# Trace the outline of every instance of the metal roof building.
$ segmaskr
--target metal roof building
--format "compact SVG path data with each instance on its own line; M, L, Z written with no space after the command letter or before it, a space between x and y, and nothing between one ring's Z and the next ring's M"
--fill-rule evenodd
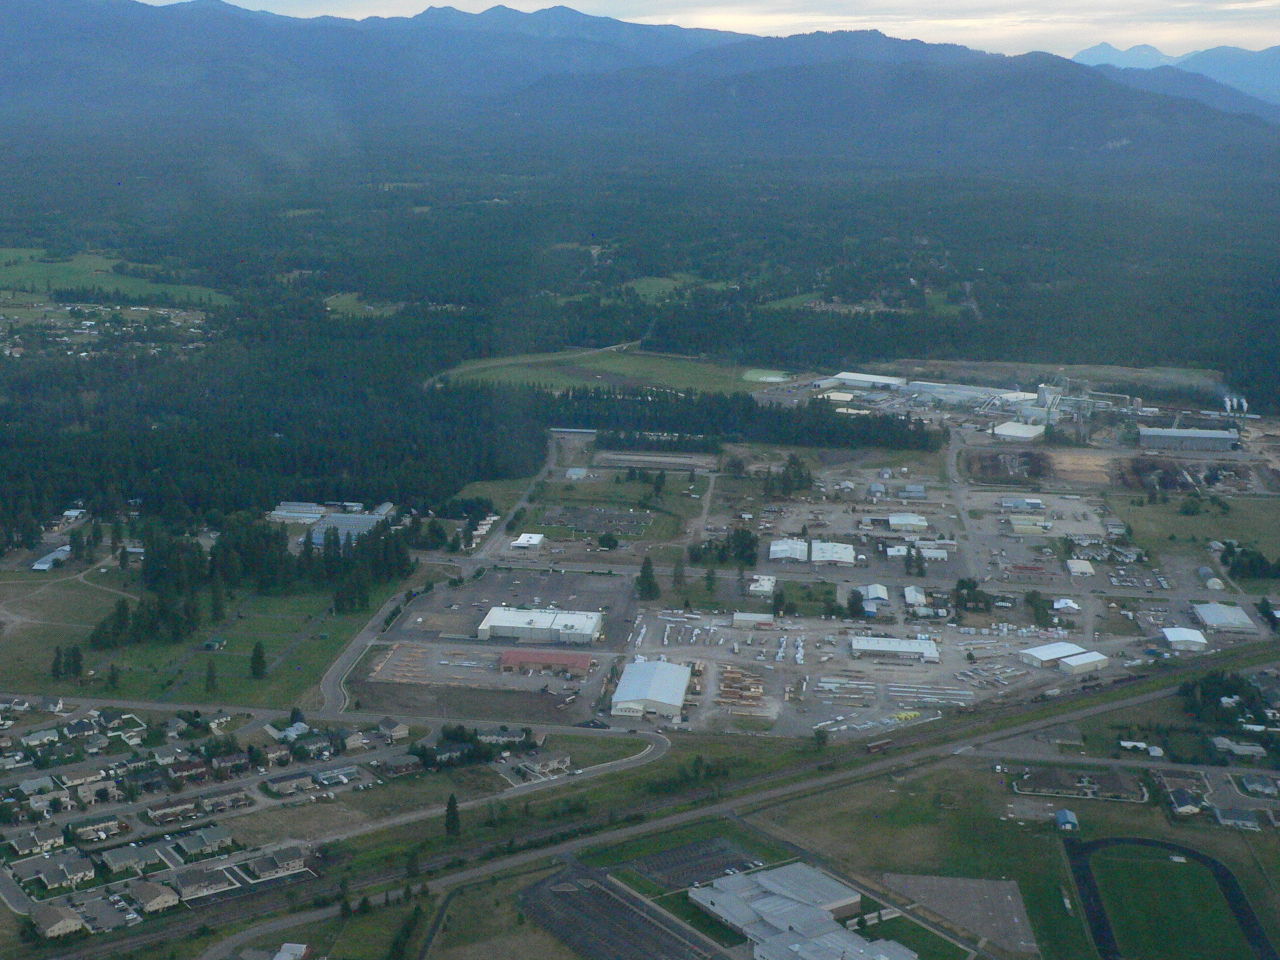
M1192 609L1195 616L1207 630L1218 632L1237 633L1254 633L1257 629L1250 617L1242 608L1233 605L1217 603L1194 604Z
M1200 652L1207 648L1208 642L1204 635L1201 631L1190 628L1178 627L1161 629L1166 641L1171 649L1181 651Z
M889 637L852 637L850 641L850 652L855 657L864 654L904 657L929 662L939 662L940 658L937 644L929 640L908 639Z
M597 612L569 611L546 609L521 609L509 607L492 607L478 627L477 635L480 640L509 639L524 643L564 643L587 644L601 639L603 632L603 616Z
M1027 424L1009 421L995 426L992 432L998 439L1014 441L1031 441L1043 437L1046 427L1042 424Z
M688 897L701 908L751 940L754 960L917 960L914 951L888 939L871 942L837 922L854 914L861 899L858 891L805 864L795 863L772 869L718 877L709 884L690 888Z
M1019 657L1023 662L1033 666L1040 667L1051 666L1063 659L1085 653L1085 649L1074 643L1059 641L1026 649L1019 652Z
M1225 451L1230 450L1239 442L1239 432L1233 429L1219 430L1143 427L1139 426L1139 445L1144 448L1175 450L1194 450Z
M1098 671L1104 668L1110 663L1110 659L1105 655L1096 651L1086 651L1082 653L1061 658L1057 663L1058 669L1067 674L1080 674Z
M906 385L906 380L901 377L851 372L841 372L830 378L845 386L860 389L890 388Z
M333 513L325 516L314 524L307 533L314 547L322 548L328 531L336 530L340 542L345 542L348 536L354 541L372 531L385 518L368 514L345 514Z
M535 549L542 546L545 538L544 534L538 533L525 533L520 535L509 545L514 549Z
M814 540L808 541L797 539L781 539L770 542L769 559L798 562L807 562L843 565L853 565L856 561L856 551L852 545L840 543Z
M685 695L692 673L690 667L663 661L643 661L627 664L612 698L612 716L640 717L650 712L669 719L680 715Z

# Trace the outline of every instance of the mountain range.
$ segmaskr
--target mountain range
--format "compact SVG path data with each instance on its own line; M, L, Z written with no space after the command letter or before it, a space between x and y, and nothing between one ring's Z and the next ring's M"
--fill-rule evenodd
M1253 51L1231 46L1222 46L1177 56L1167 55L1152 45L1138 45L1122 51L1108 43L1101 43L1080 52L1073 58L1076 62L1091 66L1105 65L1113 67L1148 70L1165 67L1203 76L1240 91L1252 97L1280 106L1280 46Z
M528 14L497 6L479 15L435 7L411 18L298 19L242 9L218 0L199 0L158 7L130 0L9 0L0 7L0 117L18 144L8 158L25 169L76 162L109 168L116 161L150 177L182 170L231 183L274 169L298 170L344 162L393 168L404 157L526 155L714 161L732 158L858 162L912 169L1114 172L1128 177L1152 169L1213 168L1219 176L1254 177L1277 168L1280 115L1275 105L1179 67L1146 70L1097 68L1046 54L1006 56L859 31L762 38L718 31L635 24L555 7Z

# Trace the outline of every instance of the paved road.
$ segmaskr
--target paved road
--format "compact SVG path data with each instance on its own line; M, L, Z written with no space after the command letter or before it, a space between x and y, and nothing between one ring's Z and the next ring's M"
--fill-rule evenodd
M614 843L678 827L707 818L739 815L743 812L794 799L801 795L839 788L892 771L910 768L980 748L992 739L1004 739L1034 732L1043 728L1083 720L1098 714L1150 702L1171 695L1171 690L1161 690L1067 712L1005 730L995 735L987 734L964 738L945 744L926 747L903 754L869 762L854 770L833 773L775 787L768 787L747 795L565 842L498 858L448 874L431 882L432 891L440 892L547 858L568 856L603 843ZM277 932L337 915L339 909L335 907L267 921L250 929ZM199 960L224 960L232 952L219 944L204 953Z

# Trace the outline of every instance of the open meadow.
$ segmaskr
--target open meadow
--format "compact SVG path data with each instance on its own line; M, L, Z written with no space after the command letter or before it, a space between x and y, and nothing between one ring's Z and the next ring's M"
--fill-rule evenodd
M0 289L12 289L44 294L51 290L74 288L96 288L124 297L152 297L161 295L195 304L222 305L230 302L229 298L209 288L195 285L160 283L114 272L113 268L121 260L96 253L84 253L64 258L50 258L42 248L0 248Z
M543 354L533 354L472 362L453 369L449 374L453 380L535 384L555 389L587 386L610 387L653 387L723 393L752 391L765 383L791 377L786 371L753 369L704 362L690 357L642 352L635 350L605 349Z

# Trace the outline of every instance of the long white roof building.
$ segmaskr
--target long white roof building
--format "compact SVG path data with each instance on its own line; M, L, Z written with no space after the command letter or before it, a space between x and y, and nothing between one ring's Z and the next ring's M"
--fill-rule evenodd
M629 664L625 667L612 699L612 716L640 717L650 712L668 718L679 716L683 706L684 696L693 672L688 666L662 661L643 661Z

